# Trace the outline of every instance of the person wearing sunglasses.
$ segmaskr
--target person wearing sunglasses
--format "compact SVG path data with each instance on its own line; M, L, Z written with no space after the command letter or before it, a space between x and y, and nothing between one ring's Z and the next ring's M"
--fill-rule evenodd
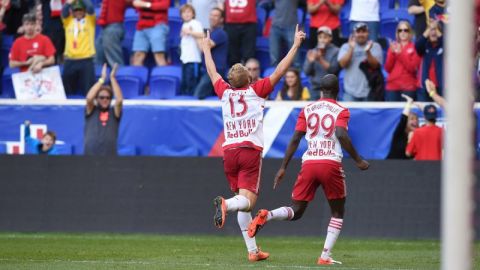
M117 144L118 132L122 113L123 103L123 96L122 91L115 77L119 65L115 64L110 74L110 85L104 85L107 75L107 65L104 63L100 79L92 86L87 95L86 100L85 122L84 139L84 155L91 155L111 156L117 154ZM110 105L114 94L116 99L113 107Z
M420 63L420 58L416 52L415 45L412 41L412 29L408 21L400 21L397 26L396 33L396 40L390 42L390 46L388 50L385 65L385 69L389 74L386 81L385 101L402 101L402 94L405 94L414 100L416 99L417 79L417 74Z

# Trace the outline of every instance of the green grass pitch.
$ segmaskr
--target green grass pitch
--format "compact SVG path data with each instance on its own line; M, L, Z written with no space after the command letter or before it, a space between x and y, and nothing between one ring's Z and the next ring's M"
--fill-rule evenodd
M229 270L244 269L343 269L366 270L395 269L399 270L414 269L440 269L440 243L436 241L423 241L356 239L340 238L335 247L333 255L334 259L342 261L343 265L321 267L314 265L323 245L324 237L281 237L259 236L256 241L264 250L270 252L271 256L267 261L252 263L248 262L245 246L240 236L206 236L188 235L176 236L133 234L75 234L53 233L0 233L0 269L146 269L225 269ZM480 244L476 243L474 254L474 269L480 269Z

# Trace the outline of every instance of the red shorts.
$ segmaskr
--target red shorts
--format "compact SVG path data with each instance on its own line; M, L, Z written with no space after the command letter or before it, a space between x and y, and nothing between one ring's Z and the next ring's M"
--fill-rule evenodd
M233 192L237 193L239 189L245 189L257 194L259 189L262 158L262 152L252 148L241 147L224 150L224 168L225 174L229 182L230 188Z
M341 163L309 163L303 164L294 186L291 199L299 201L313 201L317 188L321 185L328 200L346 198L346 192L345 177Z

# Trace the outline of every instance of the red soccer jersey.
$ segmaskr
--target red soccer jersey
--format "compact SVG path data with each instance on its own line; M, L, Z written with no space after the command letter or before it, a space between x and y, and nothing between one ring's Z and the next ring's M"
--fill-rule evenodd
M19 61L23 62L36 55L41 55L47 57L53 56L55 54L56 50L51 41L48 37L41 34L37 34L37 35L30 39L23 36L16 39L13 44L9 56L9 60ZM28 70L28 66L22 66L19 71L23 72Z
M151 4L151 8L136 8L139 12L139 20L136 26L136 30L142 30L148 28L154 27L156 25L161 23L166 24L168 23L168 9L170 6L170 0L148 0Z
M123 23L124 21L124 15L127 4L125 1L111 0L103 0L101 6L101 10L100 15L97 22L99 26L103 26L115 23Z
M225 23L257 23L256 6L256 0L225 0Z
M425 125L415 130L411 139L407 146L406 151L413 156L415 160L441 160L442 158L443 129L435 125Z
M339 15L334 13L328 8L327 4L323 3L320 7L316 12L311 15L310 27L314 28L318 28L322 26L327 26L333 30L340 26L340 22ZM328 0L332 4L338 4L343 5L345 1L343 0ZM316 4L321 0L308 0L307 4Z

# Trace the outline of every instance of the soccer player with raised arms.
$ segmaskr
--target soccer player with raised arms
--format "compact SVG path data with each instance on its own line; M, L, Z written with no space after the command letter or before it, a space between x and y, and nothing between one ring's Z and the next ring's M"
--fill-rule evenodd
M331 258L331 251L339 235L342 228L346 195L345 177L341 162L343 157L342 148L346 150L354 160L357 167L362 170L367 170L370 164L358 154L351 141L347 131L350 114L348 109L343 107L336 102L339 89L338 78L331 73L323 77L320 84L321 98L315 102L308 105L300 112L293 136L288 146L281 166L274 179L274 189L279 185L285 174L286 169L303 136L307 140L308 148L302 158L302 166L293 188L292 197L292 206L288 207L284 206L271 211L264 209L259 210L256 216L249 226L248 235L252 237L270 220L297 220L301 218L309 202L313 200L317 187L322 186L331 210L331 216L323 251L316 264L325 265L340 263Z
M214 217L214 224L221 229L224 225L227 212L238 212L237 219L248 250L248 259L253 262L267 259L269 254L258 249L255 238L250 238L247 232L249 224L252 220L251 211L256 202L260 181L260 173L262 160L263 140L263 112L266 98L273 91L273 87L282 77L290 66L305 37L305 33L298 30L298 24L295 33L294 43L287 54L269 77L259 80L252 84L249 72L245 66L239 63L233 65L228 73L228 83L224 81L217 71L211 53L212 42L208 31L202 43L207 71L214 86L215 92L222 102L222 112L224 127L225 142L223 146L224 154L224 170L231 189L236 195L228 199L219 196L214 199L215 212Z

